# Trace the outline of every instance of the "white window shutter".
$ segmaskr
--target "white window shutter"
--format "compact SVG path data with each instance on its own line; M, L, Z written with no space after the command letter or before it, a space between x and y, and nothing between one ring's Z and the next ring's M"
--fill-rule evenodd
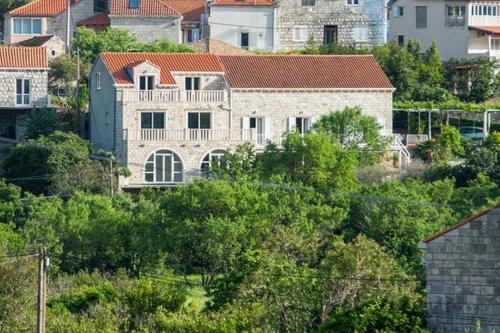
M303 41L307 41L309 37L308 34L308 27L306 26L305 25L301 31L302 32L302 36L301 36Z
M288 126L287 126L289 131L291 131L295 130L296 126L296 118L294 117L289 117L288 120Z
M250 118L248 117L243 117L242 120L242 129L250 129Z
M310 120L310 125L311 127L316 123L318 119L315 117L311 117L309 118Z
M193 42L198 41L200 38L200 29L193 29L192 32L192 38Z
M304 133L308 132L311 128L312 127L312 123L311 118L305 118L304 121Z
M264 130L265 140L271 140L272 142L273 137L272 118L268 117L267 116L264 120Z
M385 118L381 117L377 117L377 122L382 128L381 127L380 131L382 134L385 130Z

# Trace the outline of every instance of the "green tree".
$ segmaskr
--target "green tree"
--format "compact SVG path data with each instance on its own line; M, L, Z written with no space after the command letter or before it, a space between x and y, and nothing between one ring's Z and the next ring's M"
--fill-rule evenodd
M49 135L58 129L59 129L59 118L56 112L52 109L37 109L35 110L31 110L26 120L26 139L35 139L41 136L45 136Z

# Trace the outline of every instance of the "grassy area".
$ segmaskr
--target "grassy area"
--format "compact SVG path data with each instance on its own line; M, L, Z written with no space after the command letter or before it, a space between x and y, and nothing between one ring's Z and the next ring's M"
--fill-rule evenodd
M186 279L182 276L178 275L169 275L162 278L162 281L186 287L187 293L187 299L184 306L192 308L198 311L202 311L206 304L209 299L206 294L205 289L201 285L201 275L189 275ZM185 282L187 278L188 283Z

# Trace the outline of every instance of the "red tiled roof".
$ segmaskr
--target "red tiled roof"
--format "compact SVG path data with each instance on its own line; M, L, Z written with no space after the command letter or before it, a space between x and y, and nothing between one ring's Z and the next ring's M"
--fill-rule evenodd
M110 21L109 17L107 13L102 13L95 16L85 19L77 23L78 26L90 26L95 27L97 26L102 27L106 27L110 25Z
M334 88L346 89L353 88L381 88L392 89L393 86L373 56L369 55L364 56L354 55L315 56L292 55L278 56L272 55L270 56L219 56L225 69L226 76L231 87L236 88L276 88L280 89L323 88L329 89Z
M165 4L177 11L183 16L183 21L192 22L197 22L201 21L201 15L205 13L205 0L160 0Z
M15 16L38 16L51 17L56 16L60 14L66 10L67 6L67 0L36 0L17 8L9 12L10 15ZM72 4L76 3L80 0L72 0Z
M447 234L448 233L463 226L468 224L489 213L496 209L500 208L500 203L497 203L495 206L488 209L482 211L451 227L425 240L424 243L428 243Z
M231 87L236 88L315 89L392 89L393 87L373 56L299 56L293 55L287 56L229 55L222 55L183 53L103 53L101 56L112 73L116 83L121 84L132 83L125 68L142 61L148 61L157 66L161 69L161 84L176 84L170 71L197 72L224 72Z
M0 47L0 68L48 68L48 60L47 53L45 48L31 47Z
M160 0L141 0L139 8L129 8L129 0L112 0L111 3L109 15L124 16L181 16L181 14Z
M34 37L15 43L14 43L9 46L14 46L33 47L39 47L43 46L46 42L50 41L55 36L51 35L46 35L48 36L38 36Z
M209 53L219 55L253 55L250 51L239 48L219 40L215 39L203 38L191 44L196 53Z
M475 30L483 32L490 34L496 35L500 35L500 26L469 26L470 31L471 30Z
M189 72L223 72L223 68L219 60L216 56L208 54L180 53L120 53L106 52L101 54L102 58L111 72L114 79L117 84L125 84L132 83L131 79L127 73L125 68L133 66L145 61L148 61L158 66L161 70L160 84L174 84L176 83L171 74L172 71Z
M276 5L273 1L269 0L217 0L212 3L212 6L274 6Z

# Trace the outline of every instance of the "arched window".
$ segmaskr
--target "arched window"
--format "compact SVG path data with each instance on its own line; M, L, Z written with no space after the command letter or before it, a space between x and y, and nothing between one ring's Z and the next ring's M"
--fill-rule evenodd
M183 181L183 166L179 156L170 150L159 150L149 156L145 165L145 181L153 183L179 183Z
M210 169L212 165L212 163L219 163L220 159L223 157L226 151L221 149L216 149L206 154L202 161L201 165L201 169L202 171L206 171Z

